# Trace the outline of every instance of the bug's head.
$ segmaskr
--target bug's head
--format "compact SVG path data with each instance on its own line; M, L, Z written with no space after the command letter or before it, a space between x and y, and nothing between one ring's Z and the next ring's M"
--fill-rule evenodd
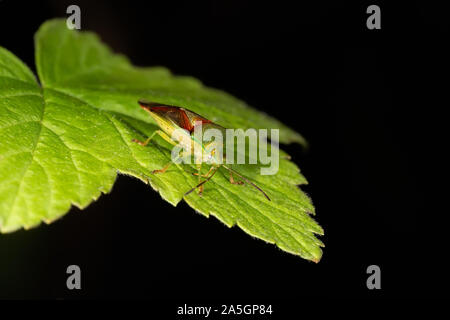
M155 102L152 102L142 99L138 101L138 102L141 108L149 112L155 111L155 108L159 106L164 106L163 104Z
M150 102L142 99L138 101L138 102L141 107L148 112L151 116L157 123L166 133L171 134L173 130L179 127L184 128L184 124L182 116L184 114L179 110L183 110L181 108L160 103L156 102Z

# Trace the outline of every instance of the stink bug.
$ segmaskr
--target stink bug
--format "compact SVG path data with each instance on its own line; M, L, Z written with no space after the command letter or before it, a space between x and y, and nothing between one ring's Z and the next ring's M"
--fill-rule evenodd
M204 184L210 180L215 174L219 167L223 167L230 172L230 183L242 185L245 182L233 180L233 173L262 193L269 202L270 200L269 196L258 186L240 174L223 163L223 155L216 151L219 142L215 140L210 142L204 143L196 139L194 133L197 125L201 125L202 133L209 129L215 129L225 133L225 128L185 108L158 103L139 100L138 102L141 107L148 112L162 130L157 130L143 142L133 138L133 141L145 147L156 134L160 135L163 139L175 146L179 145L183 146L184 150L188 150L192 154L201 161L196 161L198 172L193 174L198 176L199 182L196 186L185 193L186 196L198 188L200 196L203 191ZM203 161L212 164L207 174L201 175L201 168ZM152 174L164 173L174 161L171 161L162 168L157 170L153 170ZM182 134L174 134L176 130ZM196 153L195 150L200 150L200 153ZM206 179L201 181L201 177Z

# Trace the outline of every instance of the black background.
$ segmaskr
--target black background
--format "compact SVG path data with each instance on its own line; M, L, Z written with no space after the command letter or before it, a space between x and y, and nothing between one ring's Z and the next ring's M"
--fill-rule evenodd
M111 193L102 197L83 211L74 208L63 218L52 224L0 236L0 298L128 298L173 299L181 303L192 301L238 302L263 301L267 303L289 298L299 301L304 296L373 298L390 297L442 297L447 294L448 276L445 245L446 231L442 219L449 211L437 205L438 199L446 199L446 188L438 189L435 181L443 180L438 153L446 144L438 142L446 121L439 113L449 105L437 96L442 88L448 87L448 74L444 71L449 35L448 8L435 7L415 1L388 3L378 1L340 4L334 2L295 2L207 1L188 1L177 4L158 1L139 2L63 1L24 2L3 0L0 4L0 44L14 53L34 70L33 34L45 19L66 16L67 5L79 4L82 14L82 29L95 31L117 52L125 53L136 65L164 65L175 73L194 76L210 86L225 90L279 119L304 135L312 145L307 153L297 145L284 146L310 182L304 189L312 198L317 209L317 220L325 229L323 258L318 265L285 253L274 246L252 238L237 228L228 229L212 216L209 220L196 213L183 202L175 208L161 199L151 188L130 177L119 176ZM82 272L82 291L66 290L66 267L72 264L80 265ZM366 9L369 4L379 4L382 14L382 30L368 30ZM382 273L382 290L368 290L366 268L373 264L379 265Z

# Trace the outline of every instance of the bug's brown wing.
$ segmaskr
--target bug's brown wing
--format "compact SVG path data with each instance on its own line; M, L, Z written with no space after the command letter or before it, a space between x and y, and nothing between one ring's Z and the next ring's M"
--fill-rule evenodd
M190 122L192 126L192 130L190 130L191 134L193 132L197 123L200 122L203 126L203 124L207 124L212 123L212 121L201 116L187 109L184 109L186 115Z
M143 100L139 100L140 106L150 112L156 113L162 117L169 119L178 126L190 132L194 130L193 124L192 124L185 111L185 109L178 107L164 104L155 102L150 102Z
M198 114L187 109L175 106L168 105L156 102L151 102L144 100L138 100L141 107L149 111L154 112L171 120L180 127L192 133L196 122L200 122L203 124L208 123L212 123L212 121L205 118Z

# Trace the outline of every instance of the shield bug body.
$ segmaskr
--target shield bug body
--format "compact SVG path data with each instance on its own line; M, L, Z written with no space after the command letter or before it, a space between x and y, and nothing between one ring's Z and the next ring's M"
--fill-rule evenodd
M150 114L157 123L161 130L156 130L148 139L143 142L135 139L133 141L138 143L143 146L146 146L156 134L160 135L163 139L175 146L182 146L183 150L187 150L189 155L193 155L196 163L198 172L194 174L199 176L199 184L184 194L186 195L198 188L201 196L204 184L210 180L215 174L219 167L223 167L230 172L230 182L233 184L242 184L245 182L233 180L233 174L237 175L243 180L258 190L270 201L270 199L262 189L252 182L240 174L223 163L223 154L217 150L223 150L223 141L217 141L217 139L203 143L202 139L198 139L195 133L201 125L201 135L212 129L217 130L225 136L225 128L185 108L163 104L155 102L150 102L143 100L139 100L139 105ZM207 174L201 175L201 165L205 162L211 166ZM174 161L171 161L161 169L155 170L152 173L156 174L165 172ZM205 180L201 181L202 176Z

